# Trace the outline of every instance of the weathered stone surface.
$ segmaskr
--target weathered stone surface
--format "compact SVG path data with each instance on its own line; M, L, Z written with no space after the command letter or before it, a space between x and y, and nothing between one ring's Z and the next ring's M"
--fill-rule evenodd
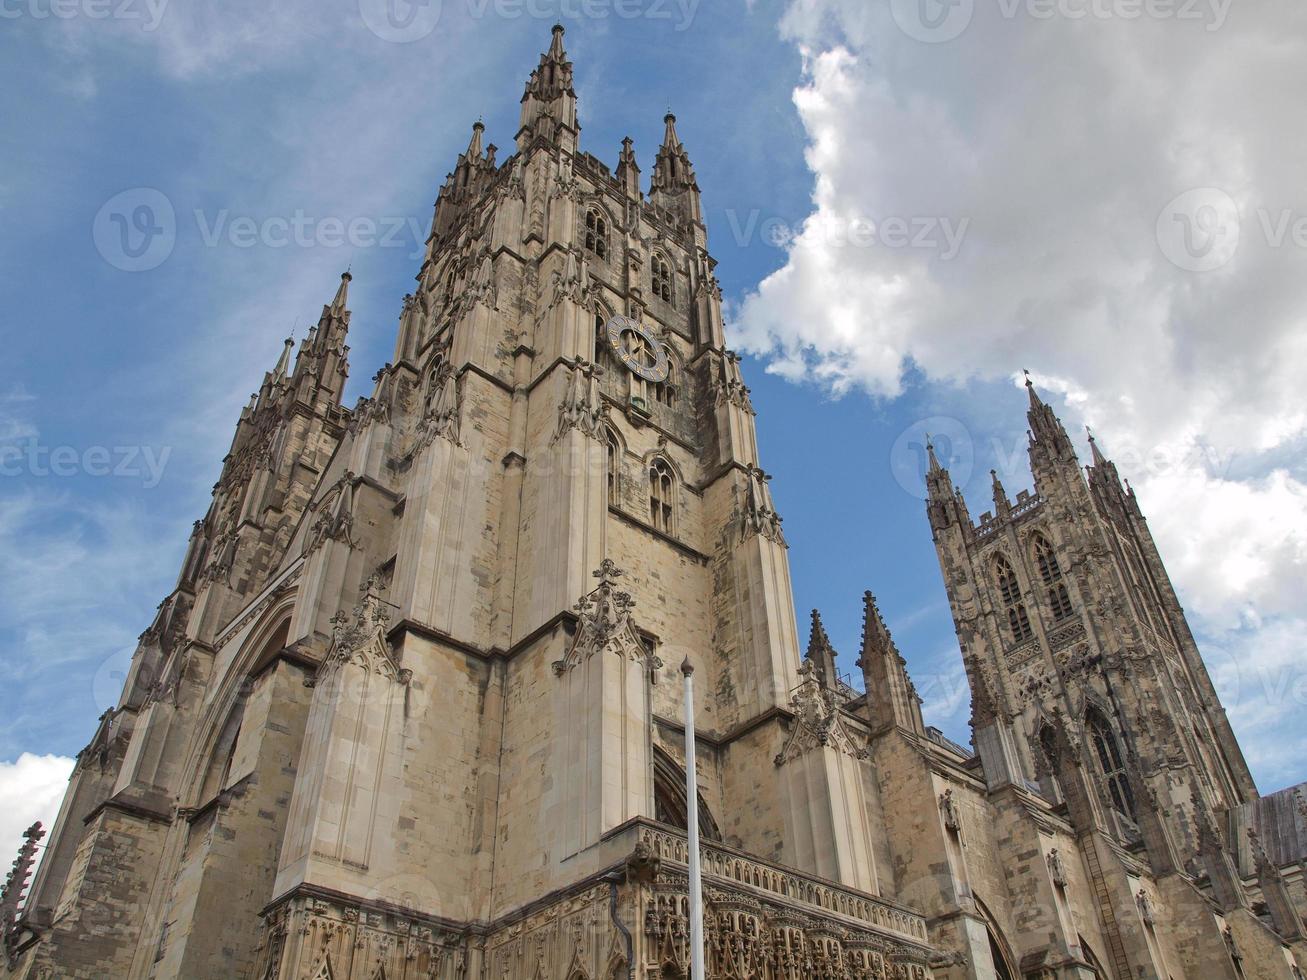
M1031 392L1035 492L1012 501L996 486L997 517L974 524L932 452L930 517L974 697L975 755L926 727L908 670L869 592L860 661L866 696L837 676L835 652L816 617L807 656L801 654L784 535L759 457L752 402L725 336L696 178L671 116L646 198L629 141L615 173L578 148L574 93L560 28L528 84L515 153L501 164L479 125L440 196L416 292L404 300L394 357L353 411L339 404L347 369L348 273L292 364L290 344L242 416L208 513L195 527L178 584L142 638L121 698L84 751L23 909L6 907L3 976L343 980L602 980L685 977L689 961L686 810L694 809L703 838L708 976L742 980L1290 977L1303 943L1288 927L1303 910L1301 811L1284 798L1260 803L1135 500L1097 453L1087 481L1053 413ZM686 800L679 664L688 659L698 677L698 800ZM1241 851L1249 827L1267 844Z

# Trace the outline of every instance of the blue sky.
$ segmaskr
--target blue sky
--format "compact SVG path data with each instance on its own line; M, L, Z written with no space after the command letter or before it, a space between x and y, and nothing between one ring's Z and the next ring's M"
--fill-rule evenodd
M0 78L11 95L0 134L0 304L8 369L0 384L0 444L25 453L0 479L0 803L47 797L115 694L115 671L173 582L191 522L203 514L239 409L292 330L301 335L353 265L350 404L388 356L437 189L481 116L490 141L511 148L522 86L557 20L564 21L581 104L583 147L611 164L629 134L648 176L669 105L698 172L735 342L746 353L764 457L788 532L800 618L817 605L850 674L857 651L863 590L874 590L926 699L928 720L967 742L966 689L913 466L925 428L953 437L973 514L989 508L988 469L998 468L1011 494L1027 486L1020 368L1030 367L1076 434L1089 421L1139 490L1265 792L1307 779L1301 596L1307 573L1307 473L1303 472L1304 252L1294 238L1307 205L1292 166L1307 137L1272 93L1302 90L1304 13L1274 2L1255 12L1214 2L1198 22L1092 19L973 9L957 34L924 36L904 0L703 1L451 0L406 10L431 32L406 44L377 36L378 0L142 0L108 8L77 0L52 17L48 0L0 3ZM101 210L118 194L162 194L176 214L176 241L156 268L128 273ZM1217 249L1185 258L1165 229L1225 222ZM300 217L307 243L275 246L277 228ZM331 219L355 224L352 242L337 245ZM243 241L245 223L274 230Z

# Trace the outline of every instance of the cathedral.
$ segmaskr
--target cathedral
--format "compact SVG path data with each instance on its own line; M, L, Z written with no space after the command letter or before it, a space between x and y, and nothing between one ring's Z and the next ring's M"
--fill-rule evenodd
M1083 467L1062 424L1033 385L1028 388L1032 490L1011 499L995 479L993 510L975 520L932 446L925 504L973 697L970 749L927 726L905 661L868 592L857 687L844 677L817 612L804 647L791 589L787 541L762 467L749 391L726 340L699 185L672 115L646 185L629 138L612 169L580 147L573 73L560 26L525 86L514 152L501 161L479 122L440 193L414 292L403 299L392 361L377 371L372 395L347 408L349 273L299 346L289 340L240 417L207 513L194 526L175 586L140 639L120 697L81 752L39 864L34 827L0 898L0 978L151 978L289 980L664 980L689 977L688 813L701 835L707 974L713 980L1299 980L1307 966L1307 804L1298 789L1260 798L1133 491L1096 447ZM696 675L697 799L686 788L682 663Z

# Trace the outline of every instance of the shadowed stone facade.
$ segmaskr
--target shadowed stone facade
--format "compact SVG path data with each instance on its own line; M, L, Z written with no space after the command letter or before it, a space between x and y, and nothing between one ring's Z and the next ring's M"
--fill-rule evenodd
M1259 799L1134 497L1097 452L1086 478L1059 421L1030 389L1035 495L996 495L996 512L975 525L932 449L929 514L974 695L974 754L926 727L905 663L868 592L860 663L866 694L845 683L817 613L805 654L794 614L785 537L760 462L749 393L725 336L695 173L670 115L646 193L629 139L614 172L580 148L572 74L559 27L527 84L515 152L501 163L479 124L441 191L415 293L404 298L393 361L377 372L373 396L345 409L349 274L297 352L291 342L242 415L208 514L196 524L177 585L141 638L122 696L81 754L43 859L20 909L21 882L5 890L4 978L257 978L265 980L596 980L685 977L689 960L681 686L671 666L688 657L701 679L698 823L703 837L709 977L739 980L1293 979L1302 960L1307 812L1298 794Z

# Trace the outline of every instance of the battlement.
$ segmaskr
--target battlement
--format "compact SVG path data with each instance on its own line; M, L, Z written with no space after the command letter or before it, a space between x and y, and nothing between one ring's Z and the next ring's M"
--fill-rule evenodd
M993 512L986 512L982 514L978 523L971 528L976 538L987 538L1002 528L1022 521L1041 509L1045 499L1037 493L1024 490L1018 493L1016 500L1008 514L1001 518L996 518Z

